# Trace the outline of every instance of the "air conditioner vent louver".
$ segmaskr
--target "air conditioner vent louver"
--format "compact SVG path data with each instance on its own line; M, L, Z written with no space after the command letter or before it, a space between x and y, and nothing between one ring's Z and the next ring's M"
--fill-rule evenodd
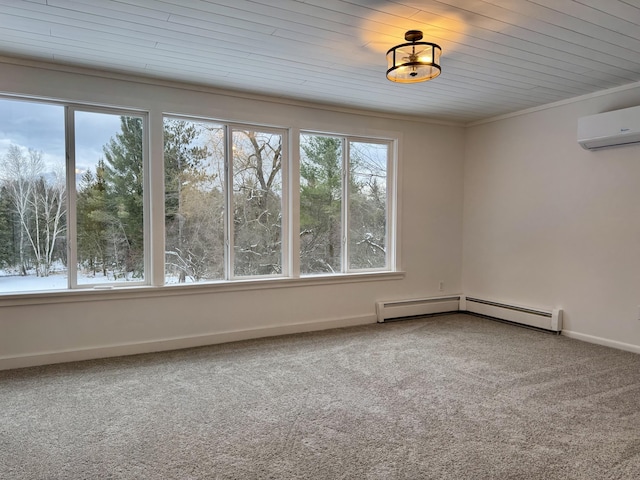
M640 106L629 108L592 115L584 117L578 119L578 143L584 148L588 150L596 150L604 148L640 143Z

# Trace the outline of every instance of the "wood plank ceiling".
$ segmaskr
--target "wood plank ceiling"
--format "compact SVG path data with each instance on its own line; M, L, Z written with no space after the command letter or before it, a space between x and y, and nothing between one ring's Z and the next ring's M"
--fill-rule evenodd
M161 0L0 0L0 55L84 66L334 105L419 116L462 124L640 81L640 0ZM422 29L426 40L439 44L443 48L441 76L427 83L404 85L386 81L385 50L404 41L404 32L410 29Z

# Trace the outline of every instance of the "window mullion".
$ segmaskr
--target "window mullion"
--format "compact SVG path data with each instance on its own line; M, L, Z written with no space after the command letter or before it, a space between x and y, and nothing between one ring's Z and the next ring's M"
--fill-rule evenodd
M148 264L145 268L151 285L160 286L165 284L165 229L166 225L165 218L165 205L164 200L165 196L164 175L165 170L163 116L158 111L146 117L145 134L143 140L143 148L148 153L144 156L145 162L144 180L145 222L145 227L148 231L145 236L145 250L146 256L145 260Z
M234 237L233 214L234 205L233 196L233 128L229 126L225 126L224 130L225 140L225 189L226 193L225 200L225 259L225 280L233 279L234 275Z
M65 106L65 140L66 162L66 180L67 202L67 264L68 288L77 288L78 284L77 279L77 203L75 153L75 109L69 106Z
M152 193L150 147L150 122L148 113L142 116L142 168L143 202L143 270L144 284L157 284L162 285L164 282L164 269L157 276L157 282L154 276L155 270L155 265L163 265L164 262L160 263L155 263L152 257L153 251L151 246L152 244L152 235L151 228L153 224L152 220L151 195ZM164 244L160 250L164 261ZM164 218L164 211L162 208L162 218ZM162 195L157 197L162 199ZM161 238L163 242L162 234Z
M386 253L385 268L390 269L395 263L395 258L396 246L395 242L396 234L396 219L394 213L396 210L396 190L394 186L396 183L396 172L394 168L392 159L397 158L396 154L392 154L393 145L392 141L387 143L386 184L386 243L387 249Z
M281 168L282 180L282 220L281 225L282 253L282 275L289 277L299 277L300 271L299 253L300 249L299 235L294 236L291 232L299 232L299 208L293 208L299 206L300 191L299 180L299 135L293 135L291 130L283 131ZM292 160L296 151L297 161Z
M342 150L342 193L341 216L342 240L341 272L349 272L349 223L348 225L349 218L348 213L350 197L349 190L350 175L349 174L350 142L344 138L342 140L343 145Z

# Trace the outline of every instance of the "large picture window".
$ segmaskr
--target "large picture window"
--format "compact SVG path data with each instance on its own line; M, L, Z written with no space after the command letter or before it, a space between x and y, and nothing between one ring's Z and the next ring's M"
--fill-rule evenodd
M165 284L219 280L225 278L225 217L227 193L225 175L225 127L215 123L166 117L164 121L165 234Z
M135 284L145 282L144 169L146 151L144 144L145 117L115 110L105 109L92 111L56 104L0 99L0 293L56 290L79 286L121 283Z
M239 277L282 275L283 271L283 198L282 177L283 133L261 130L233 128L232 133L232 151L233 219L232 223L233 239L233 268L234 276Z
M75 173L72 187L75 191L75 202L71 205L70 213L75 215L75 235L72 242L71 257L76 268L70 270L71 286L94 285L128 282L144 282L145 277L144 176L144 120L142 116L70 109L74 130L74 143L70 157L76 163L71 167Z
M47 290L66 288L68 284L66 251L67 245L67 216L64 106L0 99L0 292Z
M364 140L347 137L303 133L300 138L300 274L327 274L345 272L388 270L390 266L390 251L388 230L389 218L388 174L391 156L391 141Z
M146 285L155 286L322 275L393 271L394 267L393 184L395 165L392 140L303 132L299 137L300 157L288 158L289 131L284 129L165 114L160 132L149 132L147 112L0 97L0 294L19 292L43 292L67 289ZM148 145L163 142L150 162ZM289 166L300 171L299 179L289 179ZM164 205L151 204L159 198L164 191ZM151 178L165 180L158 185L149 183Z
M223 125L212 122L172 117L166 117L164 121L165 215L165 283L190 283L226 279L283 275L283 182L282 167L284 132L280 130Z

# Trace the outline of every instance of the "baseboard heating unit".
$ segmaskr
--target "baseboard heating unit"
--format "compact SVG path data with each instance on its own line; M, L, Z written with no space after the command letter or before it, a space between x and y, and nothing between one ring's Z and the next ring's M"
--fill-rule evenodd
M562 309L543 309L505 303L461 295L447 296L403 300L381 301L376 302L377 321L381 323L387 321L432 314L458 312L466 312L559 333L562 329Z
M460 310L460 295L453 295L455 296L435 297L420 299L385 301L376 302L376 307L377 321L381 323L389 320L424 315L440 313L456 312Z
M559 333L562 329L562 309L539 309L507 304L493 301L466 296L461 296L460 303L460 310L481 315L495 318Z

